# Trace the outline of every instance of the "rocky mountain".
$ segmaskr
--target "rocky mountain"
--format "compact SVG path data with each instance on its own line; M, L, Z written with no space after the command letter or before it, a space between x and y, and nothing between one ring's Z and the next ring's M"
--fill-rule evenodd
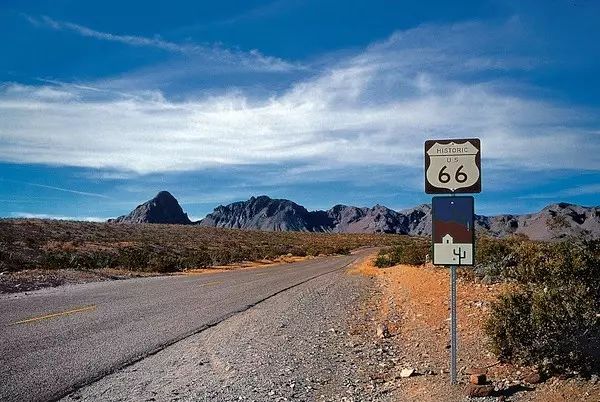
M406 217L393 210L381 205L376 205L371 208L360 208L351 206L337 205L332 208L324 212L330 219L329 225L326 231L340 233L399 233L397 234L407 233L407 226Z
M421 236L430 235L432 222L431 213L431 205L427 204L422 204L418 206L400 211L399 213L407 217L407 228L406 232L412 235Z
M266 196L252 197L247 201L236 202L225 206L219 206L205 218L197 223L202 226L274 231L285 230L317 232L350 233L406 233L406 218L397 212L383 206L377 205L372 208L360 208L351 206L337 205L326 211L309 211L292 201L280 199L272 199Z
M251 229L271 231L301 231L316 232L327 231L329 220L327 216L319 211L315 212L309 212L303 207L289 200L277 199L272 199L266 196L252 197L247 201L235 202L225 206L219 206L198 223L202 226L243 229Z
M392 233L427 236L431 235L431 206L426 204L400 211L395 211L379 204L371 208L337 205L326 211L310 211L288 200L275 200L265 196L249 199L251 200L218 207L198 224L203 226L222 227L262 230L294 230L341 233ZM522 234L532 239L541 240L550 240L570 236L600 238L600 207L584 207L565 203L551 204L538 213L519 215L475 216L475 224L478 231L496 237L502 237L512 234ZM257 199L263 207L257 210Z
M431 206L427 204L399 211L395 211L384 206L376 205L372 208L337 205L328 210L309 211L302 206L286 199L273 199L267 196L259 196L216 208L203 219L194 223L201 226L272 231L293 231L347 233L390 233L427 236L431 235ZM600 207L586 207L564 203L550 205L536 213L520 215L475 216L475 224L478 232L497 237L502 237L512 234L522 234L537 240L550 240L570 236L600 238ZM139 206L129 214L110 221L122 223L163 223L192 224L172 195L167 192L161 192L153 199Z
M175 224L190 224L192 223L179 204L173 195L166 191L161 191L152 199L138 206L131 212L127 215L121 216L115 219L110 219L109 222L120 223L152 223Z
M501 237L511 234L523 234L531 239L540 240L546 240L557 239L568 236L600 238L600 207L586 207L565 203L550 204L538 213L519 215L502 215L489 217L481 216L476 216L476 227L493 236Z

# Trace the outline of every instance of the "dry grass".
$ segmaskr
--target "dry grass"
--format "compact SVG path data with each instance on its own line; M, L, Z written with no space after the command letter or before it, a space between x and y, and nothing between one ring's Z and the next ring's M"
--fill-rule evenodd
M201 227L195 226L139 224L134 225L22 219L0 219L0 272L11 272L29 269L67 269L90 270L112 268L122 268L134 271L173 272L219 266L226 268L232 264L262 261L266 264L279 261L283 258L341 254L347 254L353 249L363 246L388 246L400 243L406 236L378 234L337 234L251 231Z
M369 257L362 259L357 263L352 266L347 272L354 275L363 275L371 277L375 277L382 272L374 266L375 255L370 255Z

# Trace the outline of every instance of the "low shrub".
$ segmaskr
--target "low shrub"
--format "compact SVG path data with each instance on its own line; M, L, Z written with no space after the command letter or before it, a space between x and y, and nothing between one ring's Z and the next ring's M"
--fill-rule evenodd
M475 252L475 268L474 266L475 275L479 277L488 276L500 277L504 275L506 268L514 265L515 259L515 251L521 244L530 242L526 237L514 235L503 239L494 238L484 235L476 237Z
M383 268L400 264L421 265L426 262L426 257L430 252L430 245L428 241L424 239L412 239L395 246L383 249L379 253L374 262L376 267Z
M537 365L552 371L576 371L586 373L600 370L600 240L582 242L543 243L525 242L516 248L516 264L505 274L516 283L492 305L491 313L485 327L486 332L490 339L492 350L503 360Z

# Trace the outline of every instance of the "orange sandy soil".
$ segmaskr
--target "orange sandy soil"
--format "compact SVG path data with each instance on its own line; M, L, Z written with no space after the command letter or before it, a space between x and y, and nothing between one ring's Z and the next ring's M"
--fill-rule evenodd
M449 270L430 266L415 266L403 265L382 269L376 268L373 264L374 255L355 267L349 272L374 277L382 292L377 298L379 322L386 322L393 340L403 352L398 362L399 368L414 368L419 375L398 380L392 395L403 401L462 401L466 398L464 389L469 380L468 368L486 368L488 380L495 385L508 382L507 390L496 393L496 397L484 400L553 402L564 401L589 401L600 402L600 385L581 379L565 379L552 378L541 384L531 385L522 382L522 377L531 372L531 368L502 364L488 351L483 326L490 309L490 304L503 290L507 285L485 285L462 279L458 283L458 336L459 342L458 363L460 384L453 387L449 383Z

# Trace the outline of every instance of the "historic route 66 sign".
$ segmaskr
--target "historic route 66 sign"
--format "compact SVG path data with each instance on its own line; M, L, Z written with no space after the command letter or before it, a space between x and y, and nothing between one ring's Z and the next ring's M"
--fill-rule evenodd
M426 140L425 145L425 190L427 194L448 193L481 193L481 151L479 139L453 139L451 140Z

